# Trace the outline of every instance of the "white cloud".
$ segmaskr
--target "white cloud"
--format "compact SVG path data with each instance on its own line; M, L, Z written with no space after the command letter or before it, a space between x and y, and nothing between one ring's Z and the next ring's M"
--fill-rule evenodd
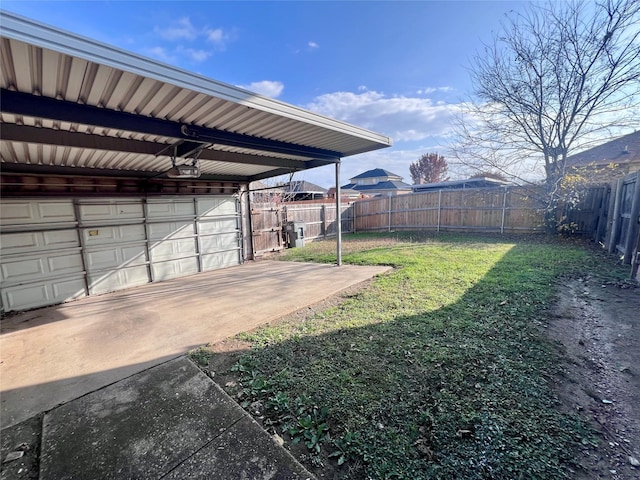
M155 26L154 31L163 38L169 40L194 40L198 37L199 33L198 29L193 25L188 17L184 17L177 20L173 25L166 27Z
M431 137L447 137L450 133L450 122L460 106L456 104L438 104L427 98L399 96L388 96L383 93L359 88L360 93L346 92L338 92L322 95L316 98L307 106L310 110L390 136L396 141L417 141Z
M319 48L319 44L314 41L309 41L308 43L308 47L312 49L316 49Z
M443 86L445 87L428 87L421 89L420 89L415 92L419 95L428 95L434 93L440 92L442 93L446 93L456 90L452 87L448 86Z
M192 62L196 63L200 63L204 61L212 55L212 52L200 49L186 48L179 46L176 48L176 52L183 57L187 58Z
M183 17L168 26L155 26L153 31L165 40L172 41L185 41L190 42L197 41L206 41L212 44L220 50L224 50L231 38L231 34L221 28L198 27L193 24L189 17Z
M225 37L225 35L222 29L218 28L216 29L211 29L206 31L208 40L214 43L219 43L223 41Z
M271 81L265 80L263 81L253 82L247 85L240 85L240 87L271 98L276 98L281 95L281 94L284 89L284 84L279 81Z
M144 53L150 56L167 63L172 63L176 61L176 57L168 52L165 48L159 46L148 48L143 50Z

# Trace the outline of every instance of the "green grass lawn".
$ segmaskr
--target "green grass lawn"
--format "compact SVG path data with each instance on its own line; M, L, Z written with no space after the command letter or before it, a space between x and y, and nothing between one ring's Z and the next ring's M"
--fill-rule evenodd
M544 327L562 278L595 271L612 278L624 278L627 272L610 259L575 244L526 239L453 235L404 234L345 236L344 263L394 266L398 268L338 305L303 321L277 323L241 336L253 346L234 367L240 379L233 394L251 411L265 417L263 423L294 443L305 444L305 462L320 468L330 467L347 478L401 479L566 478L576 448L595 439L578 417L560 413L550 382L559 375L558 351L544 339ZM321 242L285 252L283 260L335 262L334 242Z

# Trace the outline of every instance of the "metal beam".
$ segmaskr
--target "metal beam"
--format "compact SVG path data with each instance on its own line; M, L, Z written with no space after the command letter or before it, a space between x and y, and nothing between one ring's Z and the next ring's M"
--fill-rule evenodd
M158 179L166 179L166 177L160 176L158 174L164 175L164 172L150 172L93 168L60 166L56 165L41 165L10 163L1 163L1 171L9 173L36 174L62 175L77 176L95 176L117 178ZM219 181L241 183L247 183L253 180L251 177L239 175L223 175L203 174L195 180L212 181ZM274 175L279 175L283 173L277 173ZM194 181L194 179L189 179L189 181ZM171 179L173 182L177 179Z
M283 169L279 169L261 173L250 177L250 182L279 176L282 175L288 175L292 173L292 169L281 168Z
M59 130L31 126L2 123L1 128L1 140L10 141L72 147L140 154L171 156L171 145L154 142ZM296 169L306 169L329 163L322 161L303 161L264 156L214 150L209 148L204 150L200 156L200 160L210 160L224 162ZM187 142L191 146L200 145L198 142ZM186 154L189 147L184 147Z
M19 115L80 124L124 131L223 145L280 154L292 155L333 162L341 156L339 152L274 140L193 125L184 125L179 123L126 112L117 111L53 98L0 89L0 101L2 112Z

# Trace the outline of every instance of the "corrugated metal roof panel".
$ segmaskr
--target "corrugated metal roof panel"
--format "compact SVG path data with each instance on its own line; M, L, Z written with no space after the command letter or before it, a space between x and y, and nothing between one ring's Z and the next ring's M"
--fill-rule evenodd
M285 160L313 160L312 149L336 152L342 157L391 145L388 137L272 99L85 38L44 25L7 12L2 12L0 85L6 90L46 97L185 124L245 135L251 137L308 147L309 156L291 155L256 149L223 149L230 152L265 155ZM156 142L161 145L172 143L175 139L70 122L31 118L2 113L2 122L79 132L94 135L110 136ZM116 160L100 160L94 153L80 163L119 164ZM20 161L18 151L10 152L14 146L3 145L3 157L13 157L12 161ZM51 153L58 159L60 148L54 148ZM136 165L147 165L146 160L137 160ZM29 149L29 160L35 156Z
M29 165L56 166L119 170L128 171L163 172L171 168L171 160L167 157L157 157L153 155L143 155L120 152L71 147L67 147L4 141L0 143L0 162L5 163L17 163L12 160L17 157L21 158L22 162ZM249 177L269 171L273 167L248 164L240 164L210 160L203 160L199 163L202 174L236 175ZM187 163L185 160L178 163Z

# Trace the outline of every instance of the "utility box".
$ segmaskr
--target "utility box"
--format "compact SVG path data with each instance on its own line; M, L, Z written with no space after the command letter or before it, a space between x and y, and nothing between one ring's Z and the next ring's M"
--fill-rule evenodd
M305 222L292 221L285 224L285 230L287 238L287 248L304 247L305 229Z

